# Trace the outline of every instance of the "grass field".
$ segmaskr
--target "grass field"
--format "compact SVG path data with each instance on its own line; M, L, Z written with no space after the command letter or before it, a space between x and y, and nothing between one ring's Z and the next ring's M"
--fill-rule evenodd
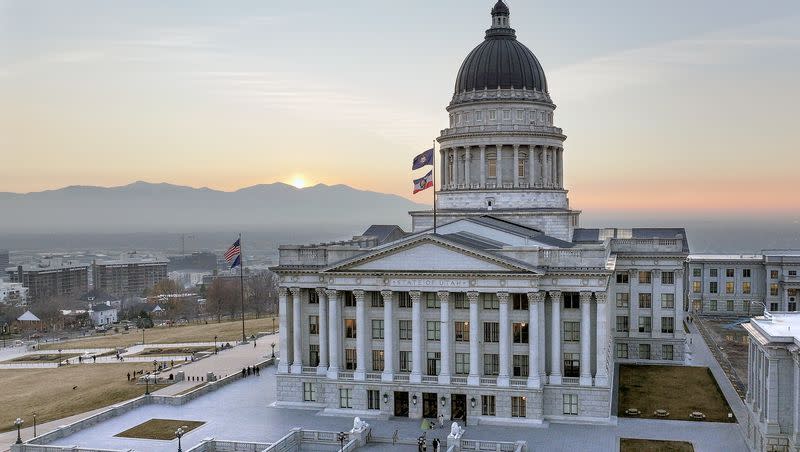
M159 347L153 348L147 348L141 352L134 355L135 356L158 356L181 355L190 355L194 353L207 351L209 352L213 351L213 346L203 347L205 346L197 346L195 347L169 347L163 348Z
M213 342L216 335L220 343L229 342L242 339L241 321L229 321L229 322L187 325L167 327L156 327L144 330L145 344L201 342ZM50 350L76 348L123 348L133 345L141 344L142 338L141 330L129 330L127 334L117 333L78 339L55 343L40 344L40 350ZM273 324L272 317L264 317L259 319L246 319L245 324L245 334L249 337L260 332L271 332ZM276 317L274 324L277 328L279 322Z
M127 382L127 373L136 370L148 370L147 363L122 363L97 365L67 366L57 368L0 370L0 377L4 390L0 391L0 431L12 430L14 420L20 416L25 422L24 427L32 426L32 414L37 413L37 423L42 423L81 413L124 401L144 394L145 386Z
M667 441L639 439L621 438L620 443L620 452L693 452L694 449L691 443L678 441Z
M689 414L694 411L702 411L706 416L706 421L717 422L735 422L735 416L729 419L727 414L732 412L709 369L704 367L645 365L620 365L618 415L623 417L628 407L640 410L642 418L680 420L689 420ZM658 409L665 409L670 412L670 416L666 418L655 417L653 412Z
M204 422L196 421L165 419L151 419L132 428L115 435L119 437L164 440L171 440L176 438L175 433L178 428L183 428L184 432L190 431L204 424Z
M35 354L25 355L6 361L7 362L17 362L40 363L54 363L78 356L78 354L72 354L62 353L60 356L57 352L53 354Z

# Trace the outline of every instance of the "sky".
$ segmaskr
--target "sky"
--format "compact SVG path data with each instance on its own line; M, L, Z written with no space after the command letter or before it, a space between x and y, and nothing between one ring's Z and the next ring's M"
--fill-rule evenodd
M27 192L77 185L117 186L140 180L230 190L261 183L345 184L429 203L430 191L411 196L411 158L428 147L447 122L446 109L462 59L482 41L493 0L307 1L105 0L0 0L0 191ZM774 215L800 212L800 129L797 112L800 96L800 2L789 0L758 2L707 0L644 1L640 0L554 2L509 0L512 27L543 64L556 110L555 123L565 131L565 181L573 208L598 212L680 212L687 215Z

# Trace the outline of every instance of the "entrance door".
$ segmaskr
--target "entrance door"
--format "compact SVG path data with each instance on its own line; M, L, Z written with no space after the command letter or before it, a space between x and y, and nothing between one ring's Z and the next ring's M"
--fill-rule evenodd
M437 393L422 393L423 405L423 418L434 419L438 417L437 396Z
M465 394L451 394L451 420L456 421L456 420L461 421L466 425L467 413L467 399Z
M399 392L395 391L394 394L394 416L401 417L409 417L409 396L408 392Z

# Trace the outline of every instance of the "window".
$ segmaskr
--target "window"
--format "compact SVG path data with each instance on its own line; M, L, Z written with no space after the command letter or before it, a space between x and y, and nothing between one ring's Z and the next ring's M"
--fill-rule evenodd
M709 292L712 293L718 293L718 283L716 282L710 282L709 285Z
M407 292L399 292L398 295L398 307L401 308L411 308L412 306L412 300L409 293Z
M616 345L615 343L616 358L623 359L627 359L628 357L628 344L624 343L617 343Z
M513 323L512 326L513 344L527 344L529 341L529 329L528 324L523 322L524 323Z
M427 340L432 341L440 341L440 333L441 321L427 321L426 323L427 329Z
M465 293L453 293L451 295L453 299L453 304L455 309L469 309L469 303Z
M638 275L639 277L639 283L642 284L651 284L652 282L652 272L648 271L639 271Z
M717 301L715 300L711 300L710 303L710 310L713 311L717 311L718 307L717 305Z
M628 272L617 272L616 275L616 283L619 284L628 284L629 282L629 276Z
M498 375L499 371L499 354L484 354L484 375Z
M667 272L662 272L661 277L661 283L666 285L670 285L674 284L674 279L675 273L671 271Z
M399 320L399 340L411 340L412 336L412 320Z
M315 387L313 383L309 383L305 382L307 383L303 383L303 400L307 402L316 402L316 391Z
M511 399L511 418L526 418L526 397L522 397L513 396Z
M481 397L482 415L487 416L496 416L495 401L495 396L491 395L483 395Z
M319 333L319 316L315 315L311 315L313 316L309 316L309 334L314 335L320 334Z
M651 359L651 350L650 344L639 344L639 359L645 359L647 360Z
M661 296L661 307L665 309L670 309L674 308L674 302L675 296L674 294L666 293L662 293Z
M743 311L749 313L750 309L750 301L743 301Z
M345 327L345 338L349 338L352 339L356 338L357 334L356 325L356 319L344 319Z
M734 311L734 301L732 300L727 300L726 303L726 310L729 311Z
M410 372L411 368L411 351L399 351L399 371L404 372Z
M455 342L469 342L470 338L469 333L469 322L465 321L456 321L455 324Z
M701 281L692 281L692 289L693 293L699 293L702 291L701 284L702 284Z
M310 290L308 291L309 297L309 304L319 304L319 300L318 293L314 290Z
M319 365L319 344L309 344L309 366L315 367Z
M356 349L347 348L343 351L345 351L345 370L355 370L357 366L357 358Z
M461 375L465 375L469 374L470 361L469 358L469 353L455 353L455 373Z
M496 120L496 110L489 110L489 120L493 121Z
M770 273L770 278L773 279L778 279L779 273L777 270L771 270Z
M777 311L778 309L778 303L770 303L770 311Z
M504 121L508 121L511 120L511 111L509 110L503 110L503 119Z
M777 296L779 292L779 285L775 283L771 283L770 286L770 295L773 296Z
M497 176L497 163L495 158L489 157L491 158L487 158L487 177L492 178L496 178Z
M652 318L649 316L642 316L638 318L638 329L639 333L650 333L651 331Z
M372 350L372 371L382 372L384 369L384 350Z
M345 291L347 292L343 292L344 304L345 307L355 307L356 305L356 301L353 292Z
M464 117L465 123L469 124L471 121L472 117L472 113L470 112L466 112L464 115Z
M702 269L700 268L693 268L693 271L692 276L695 277L701 277L702 275Z
M482 303L483 309L492 310L499 309L499 300L495 293L481 293L480 296Z
M441 357L441 352L427 352L427 362L426 373L430 376L439 374Z
M580 322L574 321L563 321L563 332L564 342L580 342Z
M578 394L563 394L563 415L578 415Z
M750 278L751 276L751 269L742 269L742 277L745 278Z
M518 161L518 166L517 171L518 169L518 175L520 179L525 178L525 161L521 156Z
M661 332L666 334L670 334L674 333L674 317L662 317L661 320Z
M616 296L616 307L619 308L628 308L629 306L629 302L630 294L628 293L617 293Z
M382 295L378 292L371 291L366 293L366 297L369 302L371 307L376 308L380 307L384 307L384 303Z
M580 377L580 353L563 353L564 371L564 377Z
M674 350L673 345L669 344L666 344L662 345L662 359L667 360L674 360Z
M529 355L513 355L513 376L518 377L527 377L529 374Z
M619 332L628 332L629 330L629 317L627 316L617 316L616 319L616 331Z
M747 281L743 282L742 283L742 293L745 294L750 294L751 292L751 282Z
M726 269L726 276L727 278L731 278L735 277L735 271L733 268L730 268Z
M797 311L797 302L788 302L788 311L793 311L791 312Z
M579 293L575 292L563 292L563 303L565 309L580 309L580 300Z
M529 301L526 294L515 293L511 294L512 302L512 310L529 310Z
M422 295L426 305L426 308L431 309L436 309L441 307L440 302L436 293L428 292L422 293Z
M372 327L372 339L384 339L384 320L374 319L371 321Z
M718 277L718 269L714 268L713 268L709 270L709 273L710 277Z
M380 395L378 390L367 390L367 396L368 401L367 408L371 410L380 410Z
M516 113L516 118L518 121L522 121L524 118L524 110L517 110Z
M788 272L788 276L791 277L796 277L797 275L797 271L795 270L789 270Z
M499 342L499 322L483 322L484 330L484 342Z
M483 112L481 111L477 111L476 110L475 115L476 122L479 122L483 120Z
M461 115L462 114L458 113L456 115L456 123L460 125L461 123Z
M652 294L648 293L641 293L638 295L639 301L639 308L651 308L652 306Z
M725 284L725 290L726 294L733 294L735 291L735 283L732 281L727 281Z
M339 389L340 395L340 408L352 408L352 389L347 388L347 389Z

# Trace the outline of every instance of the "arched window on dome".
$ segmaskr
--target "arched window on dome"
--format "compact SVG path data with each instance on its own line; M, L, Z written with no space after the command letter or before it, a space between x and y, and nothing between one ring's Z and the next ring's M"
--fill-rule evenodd
M520 179L522 179L526 177L526 168L527 154L525 153L521 153L519 154L518 163L518 175Z
M497 161L495 153L491 153L486 155L487 163L486 161L487 167L487 178L497 178Z

